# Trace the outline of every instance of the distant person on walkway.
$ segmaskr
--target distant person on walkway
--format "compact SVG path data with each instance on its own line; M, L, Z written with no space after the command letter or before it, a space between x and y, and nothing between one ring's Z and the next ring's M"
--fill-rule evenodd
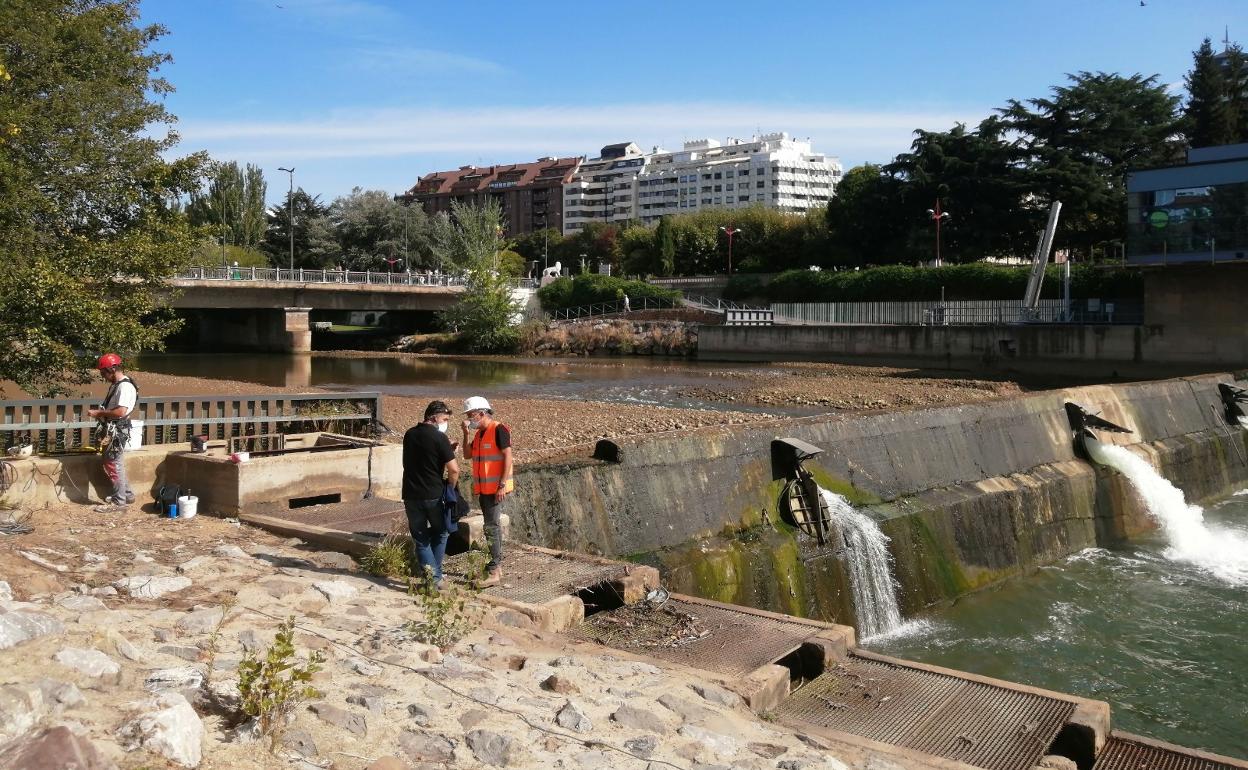
M242 277L241 271L239 267L239 263L235 260L232 264L231 278L235 280L240 280Z
M409 429L404 435L402 495L410 532L422 570L429 568L439 591L444 587L442 568L448 534L443 505L444 485L454 486L458 483L459 471L455 455L455 445L445 436L452 410L442 401L432 401L426 408L422 422Z
M474 396L464 402L465 419L462 423L464 459L472 462L473 487L483 513L485 533L490 542L491 557L487 567L487 578L479 585L486 587L499 584L501 579L502 545L500 510L506 498L514 489L511 439L508 427L494 419L491 405L484 397Z
M138 391L136 383L123 372L121 357L114 353L106 353L98 359L97 366L101 377L109 384L109 388L99 408L87 409L87 415L99 422L96 432L96 445L102 447L103 468L113 487L112 493L105 498L103 505L97 506L94 510L102 513L122 511L135 502L135 496L128 483L124 462L124 448L129 443L132 424L130 417L137 403Z
M623 308L625 313L631 312L630 300L628 295L624 293L623 298Z

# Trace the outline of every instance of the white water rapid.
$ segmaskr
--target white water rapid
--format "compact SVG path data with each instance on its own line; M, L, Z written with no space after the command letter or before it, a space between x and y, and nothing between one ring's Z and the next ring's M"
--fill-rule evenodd
M1163 554L1169 559L1193 565L1232 585L1248 585L1248 537L1245 533L1206 525L1201 506L1187 504L1183 492L1159 474L1146 460L1122 447L1108 444L1102 446L1103 461L1125 475L1143 499L1151 515L1157 520L1169 544Z
M848 547L845 562L850 580L859 637L865 639L886 633L901 626L902 620L897 601L897 584L892 575L891 556L887 547L889 540L873 519L857 510L842 496L820 487L820 494Z

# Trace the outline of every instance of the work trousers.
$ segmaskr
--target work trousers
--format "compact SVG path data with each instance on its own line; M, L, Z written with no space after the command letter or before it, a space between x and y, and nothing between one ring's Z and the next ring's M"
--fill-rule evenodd
M478 497L484 520L484 530L490 545L491 558L487 566L488 571L499 568L503 559L500 514L504 503L496 500L496 494L482 494Z

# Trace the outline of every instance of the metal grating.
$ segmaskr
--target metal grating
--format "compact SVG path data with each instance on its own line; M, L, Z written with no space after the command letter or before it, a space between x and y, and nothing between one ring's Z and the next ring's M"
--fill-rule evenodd
M280 512L276 517L297 523L353 532L371 531L357 528L358 523L367 521L372 530L385 534L395 526L406 533L406 516L402 502L378 498L371 498L366 500L304 507ZM393 526L386 526L386 522L394 521Z
M1162 744L1140 740L1132 736L1115 733L1102 750L1092 770L1242 770L1245 764L1219 761L1220 758Z
M806 638L818 633L820 627L750 614L710 605L682 601L674 598L657 607L644 602L593 615L568 634L584 640L730 676L745 676L759 667L777 661L797 649Z
M538 604L622 577L628 565L622 563L604 564L582 560L567 556L520 548L506 543L502 566L503 584L485 589L484 593L513 601ZM467 575L469 564L468 553L445 557L444 573L461 578Z
M1042 757L1075 709L1075 703L852 655L843 662L814 679L779 707L779 713L805 722L993 770L1028 770Z

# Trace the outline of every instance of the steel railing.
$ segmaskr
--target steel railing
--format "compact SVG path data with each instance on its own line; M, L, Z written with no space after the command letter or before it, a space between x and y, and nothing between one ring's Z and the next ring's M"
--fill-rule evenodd
M386 285L424 287L460 287L465 285L467 280L464 276L430 272L415 272L357 271L297 268L219 267L190 267L176 274L174 279L214 281L253 281L327 284ZM534 288L534 281L528 277L510 280L513 288Z
M772 305L775 323L825 325L847 324L870 325L984 325L1030 323L1114 324L1136 325L1143 322L1144 309L1142 300L1071 300L1068 306L1062 299L1040 300L1036 308L1028 309L1021 300L1001 300L918 302L777 303Z
M681 300L673 300L661 298L640 297L636 299L630 298L627 310L623 300L586 305L552 311L546 314L552 320L572 320L602 316L619 315L646 310L679 308L685 306Z
M140 398L131 416L131 420L142 420L142 445L188 442L191 436L205 435L214 440L257 434L272 434L302 424L334 426L334 432L348 432L377 423L381 414L381 395L376 392L234 395L201 395ZM100 405L99 397L0 401L0 443L6 448L31 442L39 453L66 451L90 445L96 421L87 416L87 409Z
M684 298L687 305L695 308L721 313L727 310L762 311L769 308L748 305L725 300L720 298L714 298L703 296L685 294Z

